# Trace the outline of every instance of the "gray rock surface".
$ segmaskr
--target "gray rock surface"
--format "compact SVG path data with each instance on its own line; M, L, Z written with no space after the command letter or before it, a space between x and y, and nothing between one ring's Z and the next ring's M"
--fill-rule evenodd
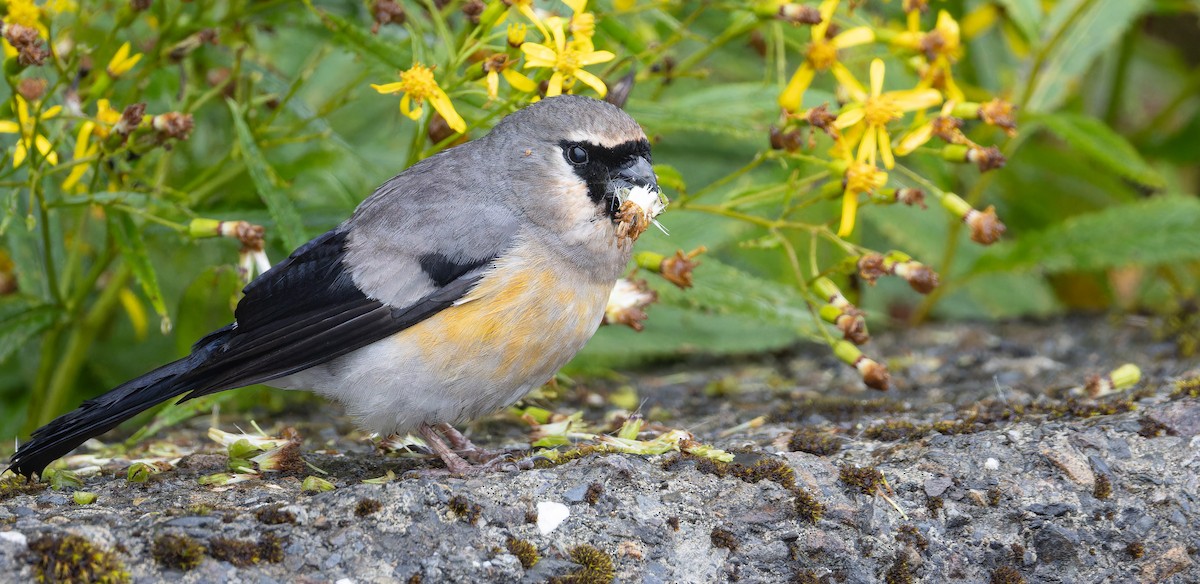
M168 439L204 447L145 484L128 484L119 460L85 481L84 489L98 495L94 504L76 505L69 492L7 485L0 493L0 581L33 581L38 577L36 541L75 533L111 555L135 582L541 582L581 570L570 551L589 544L612 561L614 578L622 582L1199 582L1200 568L1200 400L1179 391L1180 382L1200 376L1196 361L1178 360L1143 329L1092 319L1036 325L944 326L883 336L873 343L873 355L891 355L898 388L884 395L860 391L850 370L836 365L818 349L761 359L629 374L648 411L672 412L662 425L692 431L701 442L740 452L735 463L780 460L792 470L796 487L816 497L825 513L813 524L797 513L797 492L778 476L750 483L730 468L676 455L589 454L555 467L460 478L432 475L433 462L379 456L364 442L336 436L324 419L302 429L307 461L329 472L336 490L314 494L301 492L301 477L276 476L220 487L198 485L197 478L225 469L221 449L204 443L203 424L178 429ZM1096 401L1073 396L1072 388L1127 361L1143 367L1143 382L1136 391ZM206 549L197 566L187 571L166 567L151 550L163 534L187 535ZM609 407L593 407L616 386L597 382L577 387L557 411L583 409L598 422ZM491 446L521 442L521 423L504 417L472 427L476 441ZM833 438L836 452L820 455L788 450L788 440L797 427ZM869 494L840 478L847 467L876 468L887 481ZM220 537L248 543L258 561L217 560L211 550ZM539 502L561 503L570 514L555 530L541 534L535 521ZM508 547L511 538L536 546L541 560L527 569ZM402 476L385 484L363 484L389 470ZM763 423L728 431L761 415Z

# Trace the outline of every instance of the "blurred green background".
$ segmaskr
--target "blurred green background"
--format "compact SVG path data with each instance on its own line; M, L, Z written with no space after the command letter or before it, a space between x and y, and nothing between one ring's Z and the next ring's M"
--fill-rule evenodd
M81 192L63 192L62 173L45 164L10 165L15 137L0 136L4 149L4 296L0 297L0 436L25 436L33 427L142 372L183 355L199 335L229 322L237 290L238 241L190 236L185 228L195 217L247 221L266 227L268 256L278 262L296 242L279 225L280 214L295 213L307 238L340 223L378 185L436 147L428 135L429 114L418 124L400 114L396 97L378 95L368 84L392 82L416 60L433 66L475 136L533 96L508 95L489 103L470 60L457 59L470 38L503 51L504 25L476 33L464 8L474 2L400 2L407 22L371 30L378 2L264 1L154 2L144 11L127 2L35 2L56 55L40 67L7 67L0 119L15 119L14 88L25 78L49 81L44 103L79 107L41 125L62 159L69 162L80 122L95 115L95 78L121 42L130 41L143 60L103 92L117 108L144 101L150 113L187 112L195 119L188 139L97 158ZM1008 166L986 174L927 152L905 159L906 166L945 191L958 193L979 209L993 204L1009 229L999 244L979 247L932 198L928 209L896 205L863 207L852 243L877 251L900 249L942 274L938 294L922 298L896 277L868 286L854 278L842 251L799 230L773 235L755 224L681 206L660 217L671 235L649 231L638 247L667 254L706 245L692 289L683 291L642 272L660 295L643 332L604 326L568 371L587 372L671 360L685 354L751 354L823 337L777 239L782 237L826 270L878 328L917 320L1046 317L1077 311L1137 311L1160 315L1183 351L1195 347L1200 249L1200 43L1200 2L1176 0L932 1L921 27L930 28L939 9L974 27L954 74L972 101L1002 97L1018 106L1019 135L1011 140L990 126L969 127L972 140L1002 147ZM586 6L596 17L595 45L618 55L611 63L590 68L611 86L631 71L637 78L625 108L645 127L670 196L712 206L757 196L737 210L753 216L837 225L840 198L821 191L777 187L821 169L814 161L778 156L739 176L730 174L769 151L769 129L782 123L776 98L802 57L810 29L774 17L779 2L600 2ZM887 60L889 89L915 84L912 56L880 42L842 55L863 82L872 57ZM899 0L839 7L838 23L898 31L906 25ZM804 95L806 108L839 99L827 74ZM284 393L264 390L231 403L279 402ZM152 297L156 288L173 328L162 334ZM563 3L537 1L541 13L572 14ZM918 186L895 171L892 186Z

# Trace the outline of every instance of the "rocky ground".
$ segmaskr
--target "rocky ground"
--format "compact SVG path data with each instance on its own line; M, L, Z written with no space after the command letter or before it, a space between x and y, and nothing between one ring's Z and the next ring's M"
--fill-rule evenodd
M690 430L699 442L737 453L732 463L673 453L649 456L576 450L557 466L458 478L437 474L434 461L377 454L373 445L333 414L275 414L268 430L292 423L304 436L303 459L326 472L333 491L304 491L304 478L319 473L306 467L229 485L202 485L200 479L226 471L227 453L205 437L208 417L181 424L130 457L180 450L188 455L143 483L127 481L128 458L76 459L73 465L103 463L76 492L26 485L10 478L0 485L0 581L34 581L37 577L188 582L611 582L1200 582L1200 384L1200 362L1176 358L1173 344L1156 341L1143 322L1093 319L1032 324L950 325L879 335L872 354L889 356L897 387L885 395L860 388L853 373L817 348L803 348L763 358L677 365L668 370L632 372L624 380L577 383L552 407L559 412L581 411L596 426L634 389L649 422L645 438L667 428ZM1132 390L1094 400L1078 392L1088 376L1105 373L1128 361L1141 367L1144 380ZM527 426L510 414L474 425L467 434L486 447L527 443ZM79 490L97 496L91 504L76 503ZM392 471L395 480L366 483Z

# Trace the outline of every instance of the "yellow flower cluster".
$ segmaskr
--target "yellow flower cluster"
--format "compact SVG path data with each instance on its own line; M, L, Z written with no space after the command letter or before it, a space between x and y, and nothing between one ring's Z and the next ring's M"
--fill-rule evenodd
M908 14L906 27L901 31L854 26L830 36L841 0L824 0L818 7L820 21L811 26L811 36L801 63L777 98L788 124L808 124L823 131L835 141L831 151L836 160L833 167L842 173L842 213L837 235L844 237L853 233L860 197L874 195L888 183L887 171L896 167L896 156L907 156L936 135L951 144L964 145L975 149L963 156L964 160L988 158L979 168L995 168L1004 162L991 151L972 144L958 129L962 120L952 116L979 118L993 124L979 104L971 104L953 76L953 66L964 54L959 25L947 11L939 11L934 27L926 32L920 28L924 3L906 1L903 5ZM919 80L911 89L884 91L886 66L881 58L872 59L869 68L869 91L843 61L843 50L881 42L908 57L905 62L912 63ZM825 104L802 110L804 96L819 72L831 73L845 102L834 116ZM913 114L913 126L893 145L892 129L908 115ZM992 108L1005 111L1003 124L994 124L1013 132L1011 107L1001 103ZM928 110L943 105L940 115L929 119Z
M509 17L525 19L530 24L511 22L504 29L505 48L485 55L479 63L478 74L489 101L499 99L501 77L516 91L514 98L532 101L575 91L579 83L594 90L601 98L607 94L607 87L603 80L584 67L612 61L616 56L608 51L596 50L592 40L595 32L595 15L587 10L587 0L563 0L571 16L543 15L533 8L533 0L512 0L507 2L507 8L490 21L482 20L480 26L489 29L504 26ZM453 131L461 134L467 132L467 123L457 111L450 96L434 77L434 68L416 62L411 68L400 73L400 82L372 84L372 88L382 94L402 94L400 107L403 114L413 120L419 120L424 112L421 104L428 101ZM542 35L542 43L526 41L530 25ZM451 93L469 93L471 89L460 84L455 88L456 79L450 79ZM533 79L517 69L539 70ZM541 88L537 80L544 82Z

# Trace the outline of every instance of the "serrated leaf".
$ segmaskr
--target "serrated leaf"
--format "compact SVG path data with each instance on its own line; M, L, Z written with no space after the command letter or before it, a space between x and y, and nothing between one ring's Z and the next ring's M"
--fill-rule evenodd
M305 1L309 8L321 21L324 26L333 33L333 40L346 46L352 53L371 57L383 64L398 70L405 70L412 66L411 55L401 48L404 43L386 42L369 32L364 26L353 23L327 11L315 8L310 1Z
M766 140L765 130L776 118L779 110L774 91L760 83L717 84L660 101L631 98L625 109L646 128L649 135L691 131L727 135L741 138ZM829 94L813 90L805 94L805 104L812 100L814 105L826 101L834 101Z
M1065 100L1098 56L1110 50L1132 24L1151 3L1147 0L1065 0L1057 3L1047 18L1046 24L1042 29L1044 59L1039 70L1029 73L1036 76L1035 87L1023 105L1030 111L1047 112L1054 110Z
M1039 0L999 0L998 2L1004 9L1006 17L1019 29L1026 39L1031 41L1038 38L1042 13Z
M53 325L60 311L54 306L37 302L28 298L16 297L0 303L0 364L32 339Z
M243 112L233 100L227 100L238 138L240 150L248 171L256 190L267 206L285 245L289 249L295 249L307 241L300 215L290 199L276 188L272 180L273 171L260 150L248 126L243 118Z
M656 286L661 303L721 314L732 314L791 327L801 334L811 336L816 334L816 326L803 298L798 290L754 275L706 256L696 270L694 287L687 290L681 290L673 286Z
M1143 159L1136 149L1123 137L1110 128L1101 120L1082 114L1064 112L1037 116L1032 120L1044 126L1062 139L1073 148L1122 177L1149 188L1159 189L1165 187L1165 182L1161 175Z
M107 214L110 231L125 261L129 264L145 295L164 324L164 330L170 330L170 318L166 308L156 271L149 258L141 231L128 214L113 210Z
M1160 196L1130 204L1111 207L1098 212L1072 217L1045 231L1023 235L1014 242L1005 242L989 247L971 272L977 274L1001 271L1038 270L1048 273L1071 271L1095 271L1129 265L1152 265L1200 259L1200 200L1192 196Z

